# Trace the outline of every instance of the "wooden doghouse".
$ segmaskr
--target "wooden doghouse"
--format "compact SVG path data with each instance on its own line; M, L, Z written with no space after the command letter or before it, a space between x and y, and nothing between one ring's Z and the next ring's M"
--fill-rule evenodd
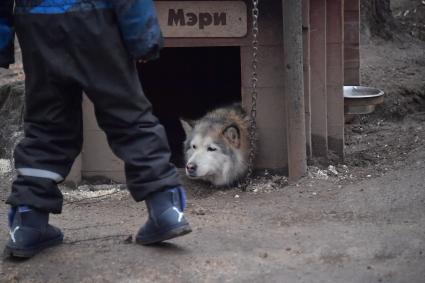
M359 0L304 0L300 2L293 0L259 1L259 33L257 122L259 143L255 168L287 174L294 180L305 174L307 159L314 156L326 158L330 151L343 158L344 152L344 107L342 90L344 83L359 84ZM154 110L166 109L177 122L178 116L195 116L207 108L238 100L249 110L251 106L252 40L252 1L156 1L158 14L165 39L165 47L162 58L152 65L140 66L142 84L147 95L153 100ZM85 141L83 151L75 164L69 179L77 181L83 176L103 176L118 181L124 181L123 164L111 153L104 134L98 128L90 102L84 101L84 129ZM170 141L179 140L167 131ZM195 89L197 94L186 95ZM174 83L185 81L184 85Z

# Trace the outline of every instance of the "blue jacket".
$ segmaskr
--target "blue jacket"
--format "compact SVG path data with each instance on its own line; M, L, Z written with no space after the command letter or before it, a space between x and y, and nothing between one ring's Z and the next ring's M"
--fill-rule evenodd
M163 41L156 13L155 7L152 0L0 0L0 67L8 68L9 64L14 63L14 40L13 13L18 14L60 14L70 12L83 12L92 10L113 9L117 17L117 22L126 46L129 53L136 59L148 60L157 58L163 45ZM15 1L15 11L12 10Z

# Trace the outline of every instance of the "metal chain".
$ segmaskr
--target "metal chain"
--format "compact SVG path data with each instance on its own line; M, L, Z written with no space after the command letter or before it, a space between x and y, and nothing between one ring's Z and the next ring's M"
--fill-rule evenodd
M258 40L259 30L258 26L259 10L258 8L259 0L253 0L252 17L252 70L251 85L252 89L251 98L250 121L249 131L250 149L248 163L248 170L245 185L244 183L243 189L246 190L251 180L253 173L254 162L256 154L257 130L256 124L257 108L257 104L258 90L257 92L258 78L257 68L258 64L258 48L259 44Z

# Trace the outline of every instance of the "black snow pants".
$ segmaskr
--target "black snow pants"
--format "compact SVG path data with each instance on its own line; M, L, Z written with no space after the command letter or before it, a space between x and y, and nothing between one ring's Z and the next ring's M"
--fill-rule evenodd
M114 153L124 161L128 188L135 201L143 201L149 193L181 185L175 167L169 162L170 152L165 131L151 111L151 105L143 93L138 77L134 61L125 49L113 12L106 9L83 12L71 12L63 14L35 14L15 15L15 25L23 56L23 63L26 76L26 106L24 122L25 136L15 149L15 165L18 175L12 186L12 191L7 203L13 206L26 205L48 212L61 213L63 198L57 185L68 175L74 160L82 150L82 96L83 90L94 104L98 123L105 132L109 143Z

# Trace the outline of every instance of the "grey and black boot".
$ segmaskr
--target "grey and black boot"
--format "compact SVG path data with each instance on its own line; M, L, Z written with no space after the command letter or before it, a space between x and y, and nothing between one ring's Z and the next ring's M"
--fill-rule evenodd
M60 244L63 242L63 234L59 229L49 224L48 225L49 214L26 206L21 206L10 209L9 216L10 237L6 245L4 252L5 256L14 257L29 258L46 248Z
M158 243L190 233L192 230L183 213L185 206L185 193L183 188L180 187L150 194L145 201L148 209L149 217L147 222L139 231L136 237L136 243L144 245L148 245Z

